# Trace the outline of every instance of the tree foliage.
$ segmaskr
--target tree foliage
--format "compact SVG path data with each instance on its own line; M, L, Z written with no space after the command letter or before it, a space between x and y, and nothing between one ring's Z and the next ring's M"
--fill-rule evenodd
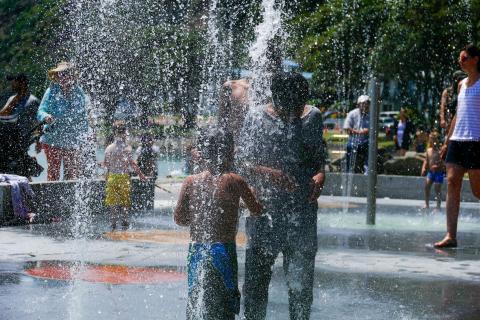
M246 47L253 36L253 26L259 22L261 0L181 0L109 1L87 0L0 0L0 78L11 72L28 72L32 77L36 95L41 95L46 85L46 71L61 59L73 60L82 68L81 81L101 106L111 113L116 102L112 97L127 95L144 109L157 113L166 111L183 112L185 117L193 117L198 106L202 104L202 93L206 90L214 91L237 68L247 65ZM316 95L330 101L341 101L347 108L359 93L363 93L372 74L383 76L387 80L395 80L398 85L398 94L390 99L398 105L415 105L419 103L432 112L452 71L457 68L456 59L461 47L477 38L480 28L480 0L299 0L295 1L282 1L286 15L291 18L286 29L290 35L290 55L300 61L304 68L314 73L313 87ZM0 80L0 90L4 95L7 83ZM214 23L215 34L211 34L209 23ZM208 19L209 15L215 15L215 20Z
M294 18L291 23L295 31L292 47L296 56L308 70L314 72L315 88L321 92L329 92L336 95L339 99L351 104L358 94L365 92L367 81L373 74L398 81L400 93L396 98L398 105L420 103L432 110L440 98L440 93L453 71L457 68L456 61L460 48L474 40L475 23L472 24L472 8L476 7L474 2L449 0L359 0L353 1L329 0L320 5L313 11L303 12Z
M53 57L49 54L55 45L54 36L55 31L60 23L57 13L63 1L49 0L40 0L36 1L30 0L0 0L0 90L2 97L9 92L7 88L9 84L5 82L5 76L10 73L25 72L32 76L32 88L42 88L36 91L37 95L41 94L46 77L46 68L52 64Z

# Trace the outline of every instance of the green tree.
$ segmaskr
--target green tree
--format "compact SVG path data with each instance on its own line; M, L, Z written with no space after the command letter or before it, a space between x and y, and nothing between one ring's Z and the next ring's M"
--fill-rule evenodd
M23 0L19 1L15 0L0 0L0 91L4 98L8 90L8 83L5 82L5 76L10 73L24 72L30 75L32 86L35 94L41 96L45 85L46 75L46 68L52 65L54 59L50 53L51 49L55 46L55 33L58 29L60 22L58 14L59 7L62 5L62 1L50 0Z
M397 99L398 105L415 103L419 101L432 113L438 102L442 88L446 85L452 71L456 69L456 59L459 49L473 39L473 28L470 17L472 12L464 1L416 0L362 0L352 1L330 0L319 6L314 11L301 13L290 21L296 34L292 43L297 58L307 70L314 72L314 85L317 91L334 93L349 106L357 95L365 91L366 83L372 74L382 75L386 79L398 80L400 93Z

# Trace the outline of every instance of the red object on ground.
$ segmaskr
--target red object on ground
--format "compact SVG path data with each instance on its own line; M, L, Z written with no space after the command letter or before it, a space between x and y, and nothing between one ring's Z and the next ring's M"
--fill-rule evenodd
M134 267L119 265L100 265L86 264L80 267L72 263L52 262L39 262L37 265L26 270L27 274L33 277L45 279L66 280L80 280L90 282L94 282L114 284L142 284L165 283L185 281L186 277L185 273L166 268L148 267Z

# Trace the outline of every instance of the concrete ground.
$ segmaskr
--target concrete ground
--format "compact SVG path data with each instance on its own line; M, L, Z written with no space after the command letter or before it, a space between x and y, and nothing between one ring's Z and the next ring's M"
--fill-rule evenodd
M365 226L366 200L361 198L321 197L318 215L319 250L316 259L314 299L311 319L480 319L480 236L480 206L476 203L462 203L459 240L460 248L453 250L433 250L429 245L443 236L445 225L444 209L437 213L420 211L422 201L385 199L378 199L377 225ZM171 216L180 184L163 184L172 194L157 190L154 212L134 216L130 231L110 233L107 219L99 217L92 220L82 219L75 225L70 221L62 221L46 225L0 228L0 319L185 319L186 282L183 277L151 283L133 284L113 284L100 282L55 280L30 276L27 271L48 261L58 263L83 261L91 265L115 265L135 267L171 267L181 274L185 269L188 230L174 226ZM268 319L288 319L288 301L280 257L275 266L270 291ZM243 222L241 218L239 245L240 284L243 280L244 251ZM77 230L87 235L83 240L75 240L73 234Z

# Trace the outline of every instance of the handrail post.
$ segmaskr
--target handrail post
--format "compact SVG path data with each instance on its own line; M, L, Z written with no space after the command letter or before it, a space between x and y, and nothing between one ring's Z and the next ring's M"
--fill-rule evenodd
M375 225L376 217L376 199L377 177L377 166L378 144L378 126L379 104L379 85L376 77L372 77L369 84L369 92L371 99L369 112L370 116L369 144L368 153L368 178L367 201L367 216L366 221L368 225Z

